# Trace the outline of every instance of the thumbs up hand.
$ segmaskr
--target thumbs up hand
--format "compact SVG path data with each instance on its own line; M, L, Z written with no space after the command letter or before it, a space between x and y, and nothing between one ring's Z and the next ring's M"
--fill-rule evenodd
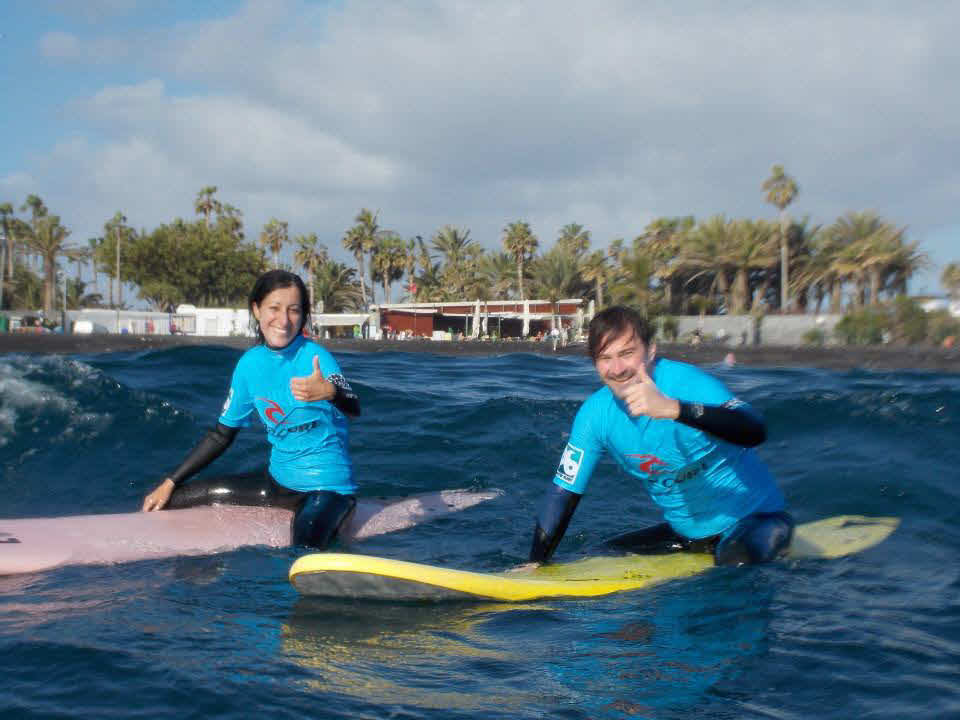
M654 418L677 419L680 410L679 402L662 394L648 373L645 365L640 365L633 379L634 381L622 392L621 397L631 417L645 416Z
M326 379L319 366L319 357L313 356L313 371L310 375L292 378L290 383L291 391L295 400L303 402L328 401L333 399L336 394L336 387Z

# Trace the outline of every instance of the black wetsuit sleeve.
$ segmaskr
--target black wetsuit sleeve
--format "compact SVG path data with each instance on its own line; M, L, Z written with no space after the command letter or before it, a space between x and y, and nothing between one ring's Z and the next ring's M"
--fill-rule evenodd
M708 433L728 442L745 447L754 447L764 442L766 438L766 428L763 418L747 404L737 399L732 399L721 405L710 405L691 402L679 401L680 411L677 421Z
M579 494L569 491L552 483L543 500L537 519L529 558L530 562L548 562L564 534L576 508L581 498Z
M175 485L180 485L187 479L207 466L223 453L232 443L239 429L230 427L218 422L216 426L210 429L195 447L191 451L176 470L167 477L173 481Z
M358 397L353 391L349 384L343 376L339 374L333 374L326 379L335 386L335 396L331 401L333 405L346 415L353 417L360 416L361 410Z

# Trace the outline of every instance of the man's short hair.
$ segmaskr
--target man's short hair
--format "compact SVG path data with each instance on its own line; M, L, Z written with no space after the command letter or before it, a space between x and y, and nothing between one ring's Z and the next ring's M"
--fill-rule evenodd
M588 342L588 352L594 362L607 346L612 341L626 332L632 332L645 346L649 346L654 334L654 330L650 323L637 310L624 306L612 306L598 313L591 321L589 325Z

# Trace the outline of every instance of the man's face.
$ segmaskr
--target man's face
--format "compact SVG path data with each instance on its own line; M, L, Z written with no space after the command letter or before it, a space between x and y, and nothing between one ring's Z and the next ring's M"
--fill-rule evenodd
M635 381L635 377L642 366L647 372L651 372L656 349L654 344L647 346L636 336L632 329L628 329L608 342L595 359L595 368L603 381L617 397L621 397L624 390Z

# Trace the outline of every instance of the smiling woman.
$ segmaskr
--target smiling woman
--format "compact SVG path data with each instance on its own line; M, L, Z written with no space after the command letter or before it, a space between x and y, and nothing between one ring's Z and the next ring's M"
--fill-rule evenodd
M348 416L360 415L359 403L330 352L301 335L308 318L309 295L300 277L287 271L273 270L258 277L247 303L256 322L258 344L246 352L237 364L223 409L215 427L211 429L174 472L143 500L143 511L188 507L226 501L233 504L273 505L294 510L293 543L325 549L354 510L356 486L348 450ZM231 445L240 427L249 425L254 414L259 416L272 446L268 470L229 477L207 478L184 484L186 480L210 464Z
M259 340L274 349L281 349L287 346L302 330L305 320L302 294L296 284L267 291L269 282L264 279L273 274L267 272L258 282L254 289L250 303L250 307L254 316Z

